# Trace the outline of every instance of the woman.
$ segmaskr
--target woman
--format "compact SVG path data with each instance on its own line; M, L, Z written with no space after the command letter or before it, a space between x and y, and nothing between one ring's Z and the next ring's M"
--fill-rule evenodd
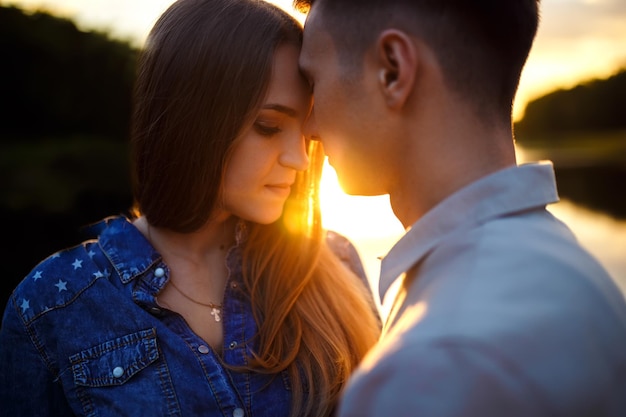
M123 416L225 416L329 416L348 376L378 336L379 328L364 285L332 254L320 225L317 192L323 154L318 143L305 141L300 131L310 108L309 89L298 73L297 64L302 28L291 17L270 4L253 0L179 0L166 11L152 30L139 63L132 136L136 217L131 220L121 217L110 218L97 226L98 238L56 254L39 264L15 291L7 307L0 336L0 398L4 411L12 416Z

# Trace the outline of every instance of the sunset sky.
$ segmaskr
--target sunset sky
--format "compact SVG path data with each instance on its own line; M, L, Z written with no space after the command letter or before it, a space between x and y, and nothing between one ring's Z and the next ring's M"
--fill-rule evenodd
M604 78L613 74L620 68L626 67L626 0L543 0L542 5L542 20L535 45L523 74L515 107L516 118L521 117L526 102L556 88L570 88L579 82L594 78ZM48 10L58 15L73 18L82 29L97 29L109 32L115 37L129 40L137 45L141 45L155 20L174 0L0 0L1 5L13 4L24 8ZM291 9L291 0L272 0L277 4L293 14L302 21L304 17Z

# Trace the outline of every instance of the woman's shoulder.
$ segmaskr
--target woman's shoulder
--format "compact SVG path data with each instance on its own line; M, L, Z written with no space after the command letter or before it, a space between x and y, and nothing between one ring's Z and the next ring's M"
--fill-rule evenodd
M365 283L368 283L367 277L360 257L356 248L348 238L332 230L328 230L326 234L326 242L331 250L337 258Z
M111 272L102 270L93 262L93 258L99 250L95 240L84 241L79 245L56 252L39 263L18 285L14 291L9 302L17 309L25 323L32 321L41 315L69 304L96 279L102 278Z
M335 231L331 230L326 230L326 240L328 244L336 255L342 258L351 256L352 253L356 253L356 249L350 240L346 237Z

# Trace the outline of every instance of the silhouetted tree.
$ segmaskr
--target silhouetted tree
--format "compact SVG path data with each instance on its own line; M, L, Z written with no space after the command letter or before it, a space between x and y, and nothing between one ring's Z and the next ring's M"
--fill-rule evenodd
M584 83L567 90L557 90L531 102L527 105L524 117L516 126L517 138L522 143L538 135L544 136L554 133L564 133L585 131L592 132L626 129L626 69L621 71L605 80L595 80ZM561 135L554 135L558 137L568 137Z
M582 140L590 148L607 146L601 142L605 139L613 151L592 163L581 158L576 164L560 162L557 151L553 156L559 192L563 197L590 208L608 213L620 219L626 219L626 194L622 191L626 180L626 68L603 80L592 80L567 90L557 90L529 103L524 117L515 127L517 141L522 145L552 148L563 151L569 147L569 143ZM619 144L623 137L623 145L616 145L616 137Z

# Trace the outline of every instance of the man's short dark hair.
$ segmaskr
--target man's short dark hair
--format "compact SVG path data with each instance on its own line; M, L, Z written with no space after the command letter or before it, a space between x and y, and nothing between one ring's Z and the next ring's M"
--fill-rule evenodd
M294 0L294 6L305 13L314 5L323 16L323 24L336 44L341 62L360 66L362 55L381 31L389 27L395 27L423 39L432 49L440 62L446 81L450 87L464 98L470 100L483 115L505 118L510 122L511 106L519 82L519 78L537 31L539 0L302 0Z

